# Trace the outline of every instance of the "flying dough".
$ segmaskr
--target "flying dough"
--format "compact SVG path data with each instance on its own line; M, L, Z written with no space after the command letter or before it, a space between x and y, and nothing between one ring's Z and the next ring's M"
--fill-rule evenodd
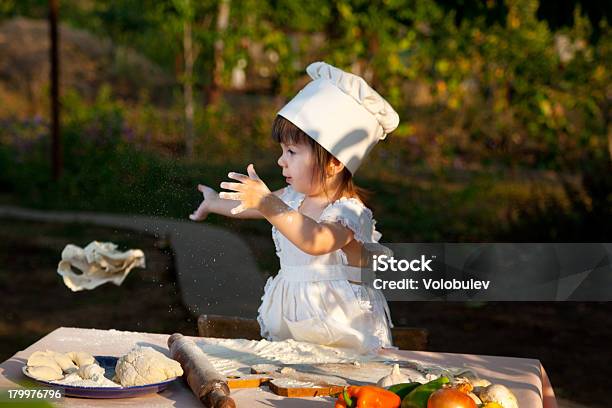
M125 252L118 251L116 244L109 242L103 242L93 241L84 248L69 244L63 250L61 256L62 260L58 263L57 273L63 277L64 284L73 291L77 291L93 289L107 282L111 282L120 286L133 267L145 268L145 257L143 252L138 249L129 250ZM80 274L75 273L72 268L80 270Z

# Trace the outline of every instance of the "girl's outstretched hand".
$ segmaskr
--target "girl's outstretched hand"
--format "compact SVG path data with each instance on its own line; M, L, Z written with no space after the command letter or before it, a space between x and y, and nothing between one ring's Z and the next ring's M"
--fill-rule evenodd
M197 188L202 193L204 198L202 202L199 206L189 217L192 220L197 221L201 221L205 219L210 212L212 212L212 205L219 199L219 195L216 191L209 187L204 185L199 184Z
M231 214L237 214L249 209L259 209L261 203L265 197L272 193L269 189L256 173L253 164L249 164L247 168L248 176L242 174L231 172L228 175L229 178L239 181L239 183L229 182L223 182L220 184L221 188L236 191L234 192L221 192L219 195L220 198L240 201L242 203L231 210Z

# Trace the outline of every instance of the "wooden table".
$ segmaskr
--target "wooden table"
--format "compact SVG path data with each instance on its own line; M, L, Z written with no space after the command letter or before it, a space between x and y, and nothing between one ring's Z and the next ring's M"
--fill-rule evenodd
M446 366L465 367L474 370L482 377L494 383L501 383L511 388L517 396L521 408L557 408L556 401L546 373L539 360L529 359L431 352L397 351L384 350L381 355L400 356L404 359L414 360ZM27 379L21 370L27 359L34 351L49 349L64 352L79 350L87 351L94 355L106 355L121 356L135 346L149 346L167 349L167 334L160 334L60 327L18 353L0 365L0 389L12 389L21 387L20 383ZM158 407L198 407L202 406L183 381L176 381L167 389L160 393L136 398L108 400L75 398L67 397L54 405L64 407L107 407L111 406ZM272 393L263 387L256 389L244 389L232 391L232 396L239 407L255 408L260 407L310 407L318 408L333 407L333 398L283 398Z

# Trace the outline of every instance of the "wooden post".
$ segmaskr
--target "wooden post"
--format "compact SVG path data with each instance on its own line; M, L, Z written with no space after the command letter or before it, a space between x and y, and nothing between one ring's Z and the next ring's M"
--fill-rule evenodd
M193 88L193 76L194 54L192 42L192 35L191 14L185 17L183 28L184 67L184 82L183 86L184 90L184 105L185 123L184 134L186 150L186 156L191 159L194 154L194 111Z
M49 0L50 46L50 57L51 105L51 125L52 147L51 151L52 157L52 175L54 180L58 181L62 175L63 162L61 141L60 128L59 81L59 47L58 20L59 0Z
M207 104L212 105L216 105L221 98L221 80L224 63L223 58L224 42L222 37L227 28L229 23L230 7L231 0L221 0L217 14L216 31L216 35L217 37L214 43L214 59L213 63L211 83L205 92L206 96Z

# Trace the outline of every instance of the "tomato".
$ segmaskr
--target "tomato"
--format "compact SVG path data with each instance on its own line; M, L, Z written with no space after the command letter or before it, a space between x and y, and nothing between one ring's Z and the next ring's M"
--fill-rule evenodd
M476 403L467 394L452 388L444 388L433 393L429 398L427 404L427 408L477 408Z

